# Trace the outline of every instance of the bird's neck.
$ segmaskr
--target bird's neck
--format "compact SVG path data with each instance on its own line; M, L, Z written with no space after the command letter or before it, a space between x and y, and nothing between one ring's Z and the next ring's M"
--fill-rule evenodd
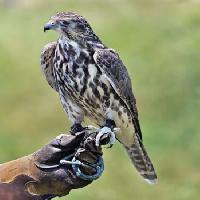
M63 48L65 45L70 46L68 45L75 46L79 46L79 43L74 40L70 39L64 35L60 35L59 40L58 38L58 42Z
M86 38L82 39L84 38L76 39L77 40L73 39L72 39L64 35L60 35L59 39L58 40L59 43L64 45L65 44L75 46L73 45L80 47L80 48L89 49L93 49L106 48L104 44L100 41L98 37L96 38Z

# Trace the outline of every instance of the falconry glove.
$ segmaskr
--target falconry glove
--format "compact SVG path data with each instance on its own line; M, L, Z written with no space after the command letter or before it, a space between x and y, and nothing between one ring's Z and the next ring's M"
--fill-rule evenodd
M80 132L73 135L63 135L56 138L36 152L28 156L0 165L0 190L0 199L14 200L44 200L51 199L57 196L66 196L73 189L81 188L86 186L99 177L103 171L102 151L101 146L97 147L95 144L96 140L97 132L92 132L85 130L84 132ZM109 143L109 138L103 137L102 136L100 145ZM60 161L66 161L67 163L62 162Z

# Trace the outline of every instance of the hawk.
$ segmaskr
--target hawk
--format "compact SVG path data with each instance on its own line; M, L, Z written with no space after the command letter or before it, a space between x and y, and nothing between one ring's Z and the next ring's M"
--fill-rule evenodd
M116 133L117 140L124 146L127 151L129 156L140 175L149 183L153 184L157 182L157 177L152 163L144 147L142 140L142 135L138 118L138 112L136 106L136 100L133 94L131 81L126 68L116 51L103 44L84 17L72 12L60 12L51 17L50 21L44 26L44 31L51 30L56 30L59 34L58 41L47 44L42 51L41 56L41 67L47 81L52 88L57 91L64 109L72 123L72 132L84 129L81 124L85 116L93 121L100 126L100 136L107 133L109 129L112 134L115 127L120 127L120 132ZM111 138L113 141L113 136L111 133Z

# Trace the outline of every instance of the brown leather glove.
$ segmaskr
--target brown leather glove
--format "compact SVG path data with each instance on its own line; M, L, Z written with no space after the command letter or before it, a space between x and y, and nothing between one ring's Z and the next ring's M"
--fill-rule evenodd
M7 163L0 165L0 199L9 200L44 200L50 199L56 196L63 196L68 194L70 190L84 187L92 182L93 179L97 179L97 168L94 167L96 162L97 164L102 155L101 147L96 147L95 143L96 133L95 132L91 133L88 131L84 131L73 135L65 135L55 139L36 152L32 154ZM74 161L83 163L81 165L61 164L60 161L67 156L69 159L63 161L63 163L69 163L73 157ZM101 144L106 144L110 140L107 138L101 138ZM102 172L103 163L101 163L101 170L99 165L98 168L100 170L99 177ZM78 176L77 169L78 169L84 177ZM91 177L88 180L87 177Z

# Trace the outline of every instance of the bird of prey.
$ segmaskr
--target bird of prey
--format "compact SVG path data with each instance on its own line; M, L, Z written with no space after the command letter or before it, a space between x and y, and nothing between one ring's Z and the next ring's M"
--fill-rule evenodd
M54 30L59 33L59 37L57 41L47 44L42 51L41 56L41 67L46 79L51 87L58 92L60 99L65 111L73 124L71 128L74 131L79 131L83 129L81 124L85 116L93 121L100 126L100 136L109 132L113 143L113 131L116 127L120 128L120 132L116 133L116 138L126 149L135 167L141 176L149 183L153 184L157 182L157 177L152 163L144 147L142 140L142 135L138 118L138 112L136 106L136 101L132 91L132 84L126 68L116 51L103 44L84 17L72 12L60 12L51 17L49 22L44 25L44 31L50 30Z

